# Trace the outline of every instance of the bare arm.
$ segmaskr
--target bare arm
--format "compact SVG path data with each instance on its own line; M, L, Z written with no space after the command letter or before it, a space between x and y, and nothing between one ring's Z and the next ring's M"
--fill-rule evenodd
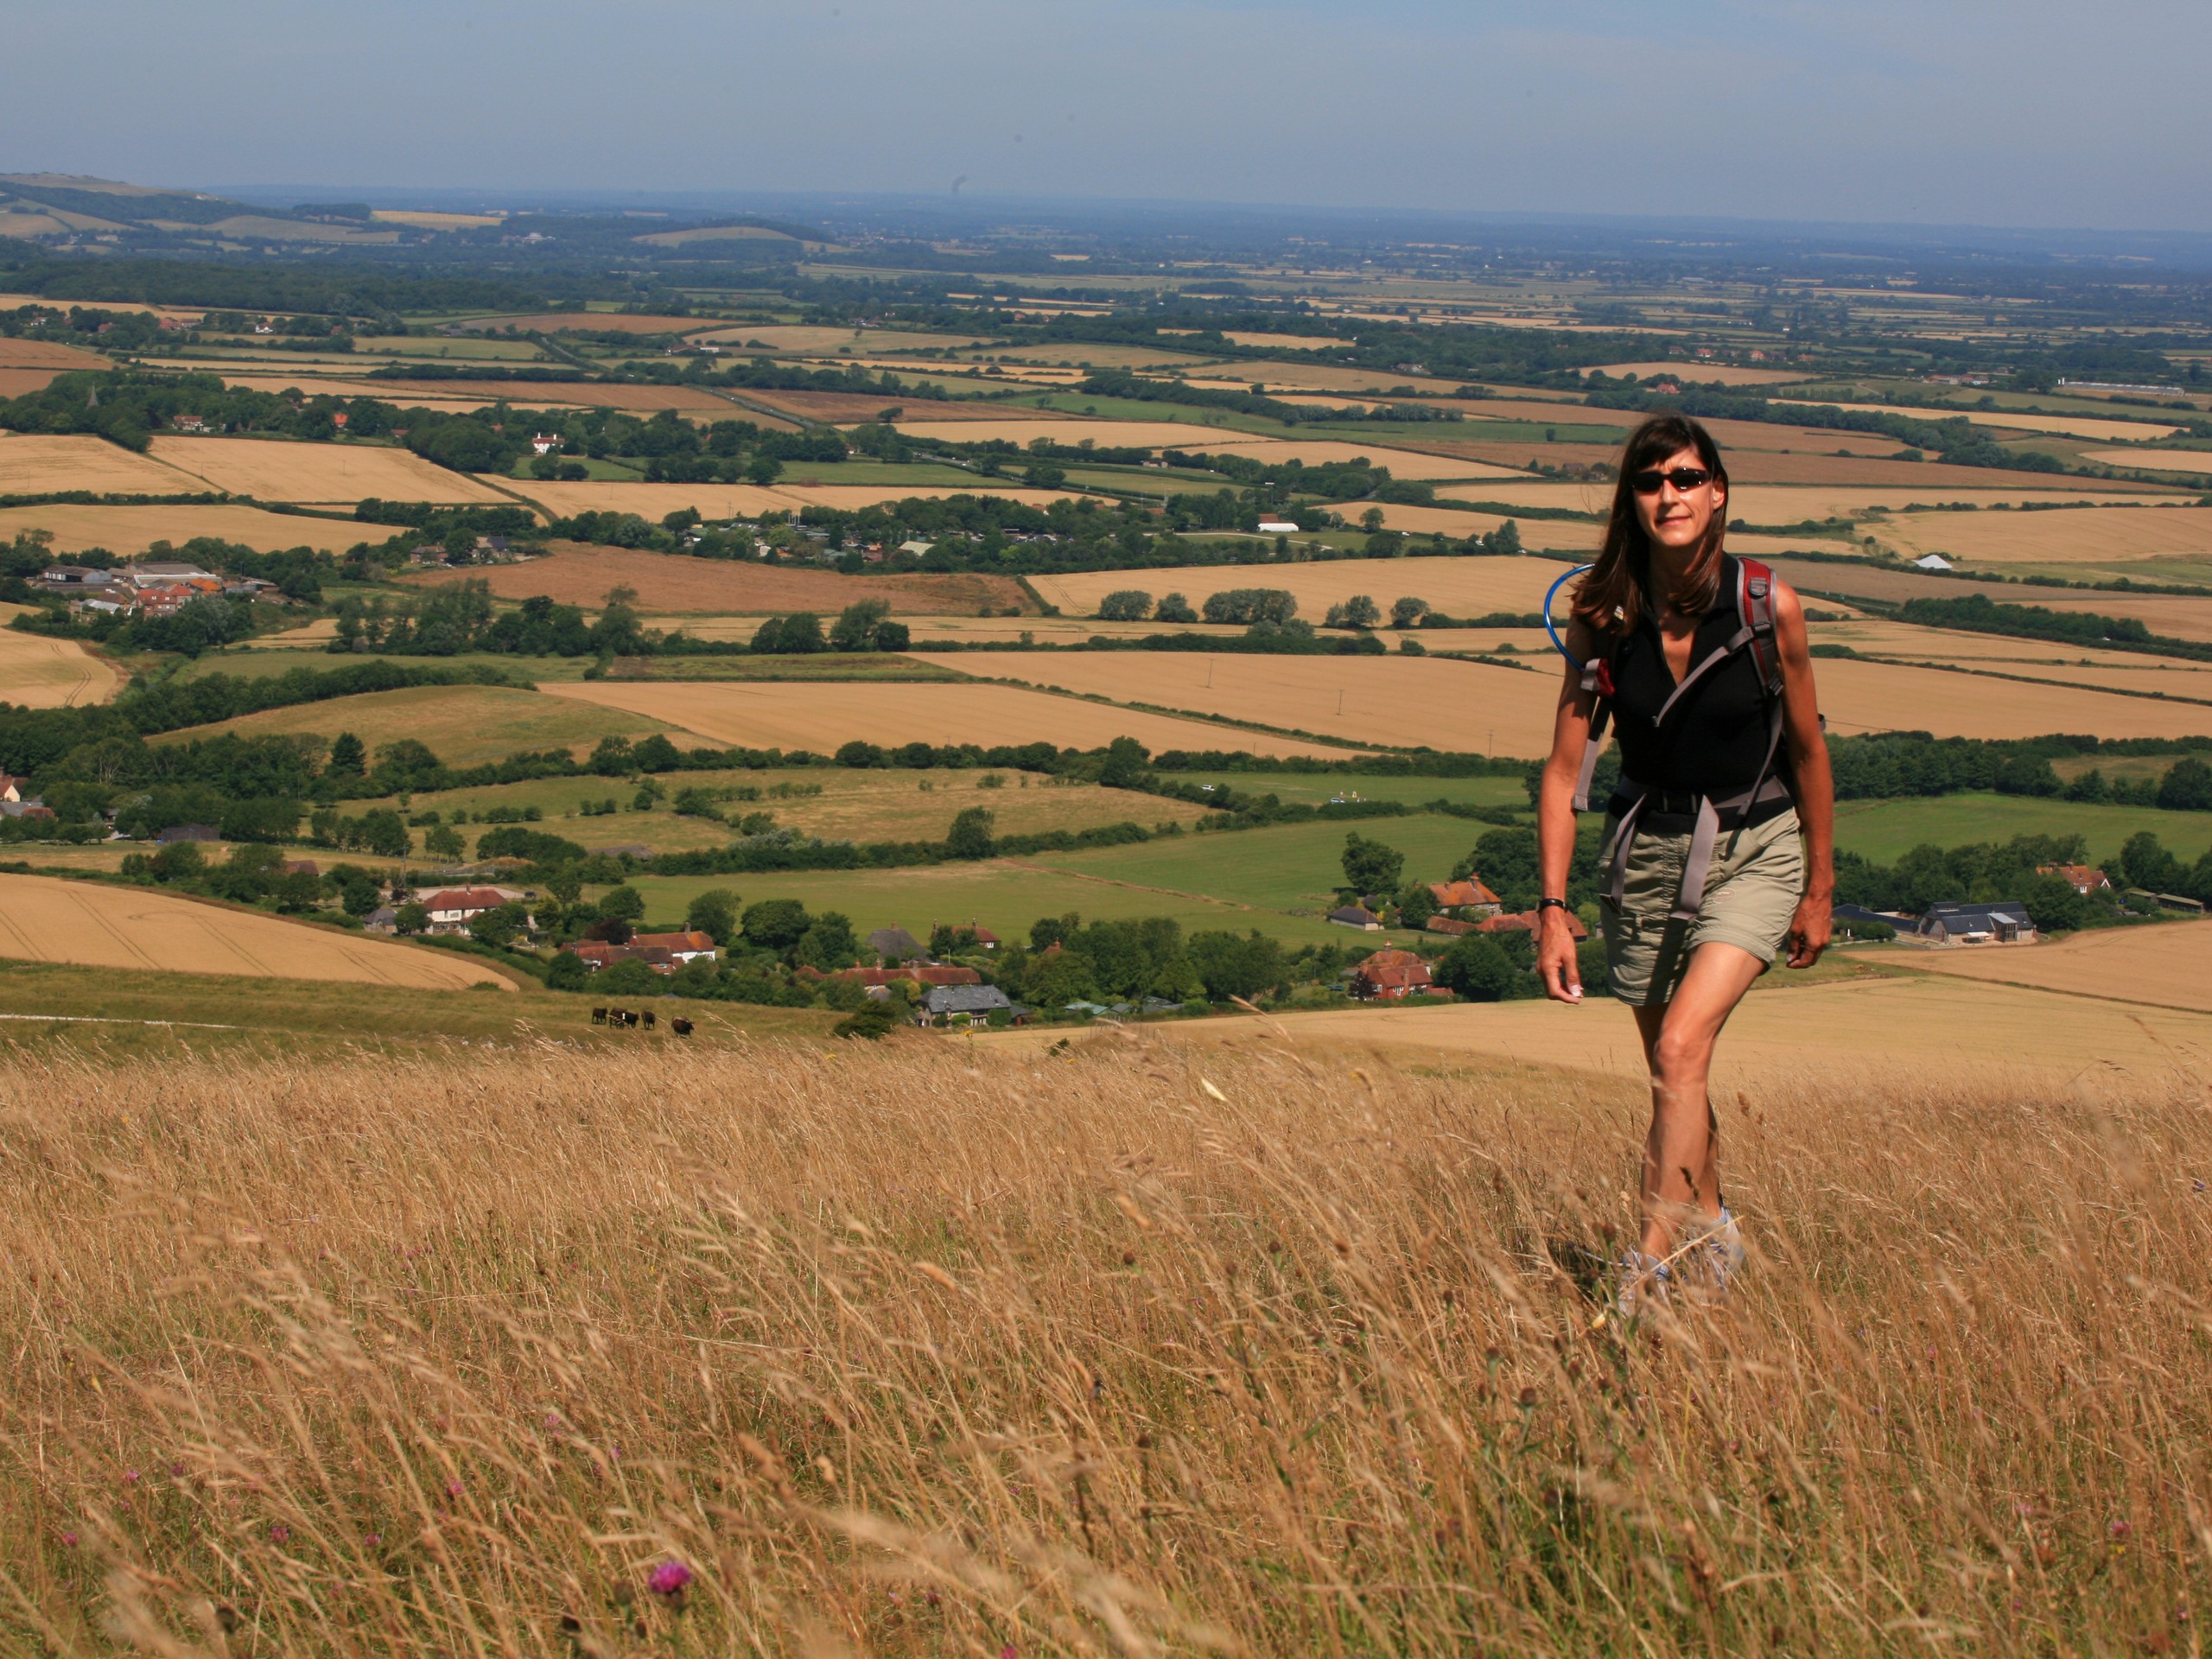
M1807 627L1799 598L1787 584L1777 582L1775 601L1777 633L1784 676L1784 740L1788 746L1807 858L1807 885L1793 918L1789 939L1788 966L1806 969L1815 963L1829 942L1834 889L1834 789L1828 753L1820 721Z
M1573 795L1587 745L1595 696L1581 690L1580 663L1597 652L1593 632L1579 620L1570 624L1566 642L1579 661L1566 664L1555 716L1553 745L1541 777L1538 804L1539 863L1542 894L1564 899L1577 834ZM1537 969L1548 997L1573 1004L1583 997L1574 944L1564 912L1548 906L1538 911Z

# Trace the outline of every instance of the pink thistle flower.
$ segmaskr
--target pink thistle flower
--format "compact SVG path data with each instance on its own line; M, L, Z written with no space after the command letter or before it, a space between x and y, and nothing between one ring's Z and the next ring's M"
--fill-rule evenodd
M647 1580L647 1587L654 1594L666 1598L673 1598L678 1595L692 1582L694 1575L691 1570L681 1561L672 1559L663 1562L653 1569Z
M463 1483L456 1478L447 1482L447 1490L449 1497L457 1499L462 1496L465 1490Z
M1014 1643L1009 1643L1003 1645L1000 1651L1000 1659L1018 1659L1017 1650Z
M134 1484L138 1483L141 1478L140 1471L135 1468L126 1469L124 1477L125 1483Z
M290 1535L289 1527L282 1523L276 1523L272 1525L270 1530L270 1537L273 1542L281 1546L289 1541Z
M73 1530L66 1530L60 1535L60 1541L64 1548L74 1548L79 1541L79 1535Z

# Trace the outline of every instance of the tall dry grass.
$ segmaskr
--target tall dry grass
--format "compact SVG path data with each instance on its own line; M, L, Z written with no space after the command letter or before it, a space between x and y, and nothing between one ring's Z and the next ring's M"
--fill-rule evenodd
M2197 1651L2212 1547L2207 1377L2212 1353L2212 1117L2198 1082L1999 1088L1936 1068L1726 1104L1726 1167L1758 1259L1726 1306L1685 1305L1624 1334L1558 1264L1624 1237L1640 1108L1631 1088L1558 1079L1368 1076L1278 1051L1206 1056L1116 1043L1049 1058L912 1043L849 1052L460 1052L433 1058L91 1065L18 1057L1 1074L0 1626L16 1651L240 1653L1762 1653ZM695 1575L676 1595L650 1586L671 1561Z

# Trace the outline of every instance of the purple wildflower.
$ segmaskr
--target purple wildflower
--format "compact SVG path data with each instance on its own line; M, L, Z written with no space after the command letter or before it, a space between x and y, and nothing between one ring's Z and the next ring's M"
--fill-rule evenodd
M280 1546L289 1542L290 1535L289 1527L282 1523L276 1523L272 1525L270 1530L270 1535L272 1541Z
M73 1548L76 1547L79 1541L79 1535L73 1530L67 1530L60 1535L60 1541L64 1548Z
M447 1488L449 1497L457 1499L462 1496L465 1489L462 1482L457 1478L451 1478L447 1484Z
M138 1483L141 1478L140 1471L135 1468L130 1468L125 1471L124 1478L125 1483L134 1484Z
M680 1560L671 1559L655 1567L647 1579L647 1587L654 1594L667 1598L676 1597L683 1592L694 1578L692 1571Z

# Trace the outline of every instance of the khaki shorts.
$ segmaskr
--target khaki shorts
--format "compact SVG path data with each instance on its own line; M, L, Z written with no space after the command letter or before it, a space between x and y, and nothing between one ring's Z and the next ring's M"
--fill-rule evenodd
M1671 1001L1697 947L1714 942L1736 945L1764 963L1770 963L1784 940L1804 887L1804 859L1798 817L1794 807L1736 836L1732 852L1726 832L1716 843L1700 910L1694 925L1670 925L1669 915L1679 898L1691 836L1637 830L1629 856L1622 905L1601 896L1611 991L1632 1007L1655 1006ZM1603 845L1610 851L1618 823L1609 817Z

